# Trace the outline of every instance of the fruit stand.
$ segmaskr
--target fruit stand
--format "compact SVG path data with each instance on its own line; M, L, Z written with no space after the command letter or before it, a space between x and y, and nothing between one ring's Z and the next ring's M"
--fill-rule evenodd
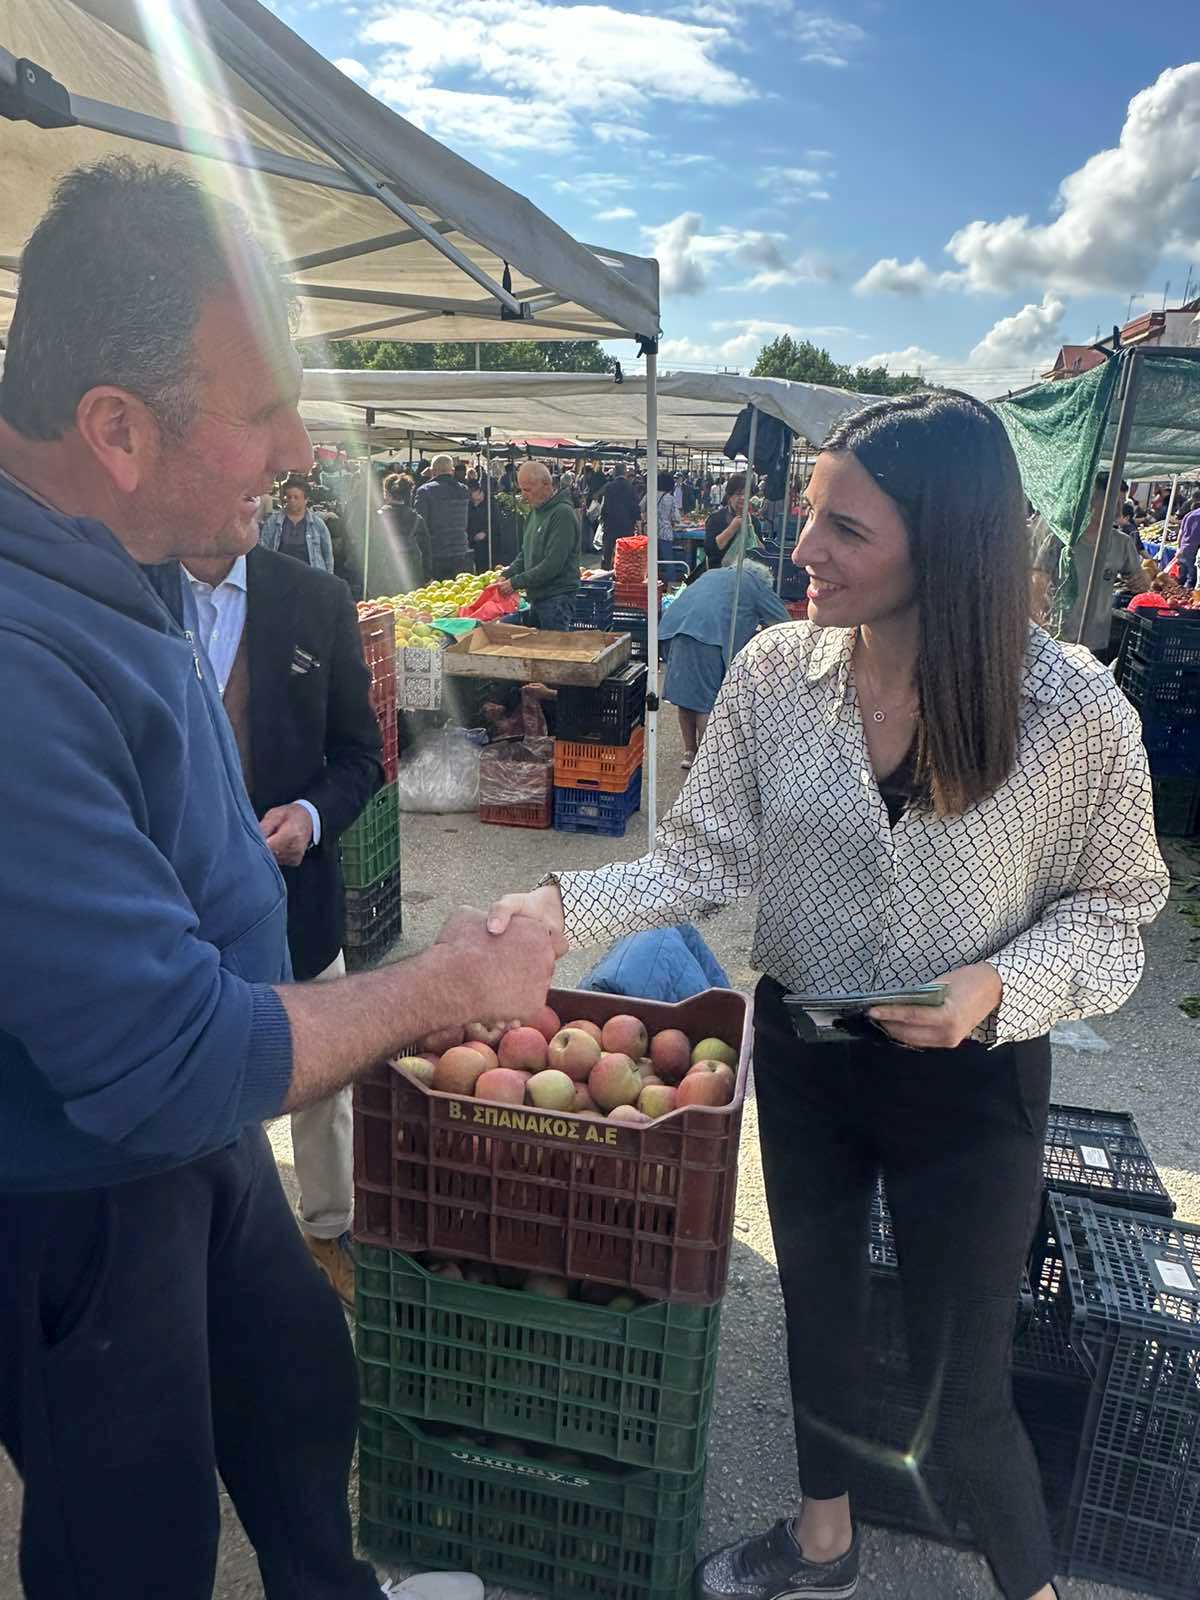
M360 1539L371 1554L430 1567L472 1570L487 1581L551 1595L586 1595L601 1600L684 1600L690 1587L701 1514L721 1309L731 1245L740 1134L752 1035L751 1003L733 991L711 990L675 1006L589 992L554 991L536 1027L499 1024L445 1031L355 1086L356 1341L364 1409L360 1438Z

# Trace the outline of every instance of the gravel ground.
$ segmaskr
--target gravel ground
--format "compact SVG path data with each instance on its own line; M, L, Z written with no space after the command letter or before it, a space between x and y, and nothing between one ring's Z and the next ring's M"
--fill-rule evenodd
M733 1261L724 1315L716 1411L711 1436L705 1547L727 1541L784 1513L794 1498L794 1459L786 1378L783 1322L758 1154L754 1100L746 1109ZM1094 1033L1107 1050L1054 1049L1054 1095L1059 1101L1133 1111L1183 1216L1200 1220L1200 1138L1195 1115L1195 1065L1200 1053L1200 1022L1188 1020L1177 1007L1182 996L1200 992L1195 926L1178 913L1183 895L1148 934L1148 977L1121 1015L1094 1022ZM468 817L405 817L403 824L405 936L397 955L423 947L454 906L485 903L506 889L529 886L550 868L598 865L645 851L646 821L639 815L624 840L485 827ZM979 1558L883 1530L865 1531L862 1596L904 1600L980 1600L995 1593ZM756 977L747 964L754 908L743 904L704 920L702 932L738 987L749 987ZM252 1553L228 1504L215 1600L252 1600L262 1594ZM0 1459L0 1600L19 1600L15 1546L21 1489L6 1460ZM672 715L662 717L662 810L677 793L679 743ZM1060 1585L1064 1600L1119 1600L1128 1592L1078 1580ZM570 987L593 962L596 952L572 952L560 966L559 982ZM271 1130L286 1184L295 1189L287 1124ZM1200 878L1200 859L1173 852L1181 883Z

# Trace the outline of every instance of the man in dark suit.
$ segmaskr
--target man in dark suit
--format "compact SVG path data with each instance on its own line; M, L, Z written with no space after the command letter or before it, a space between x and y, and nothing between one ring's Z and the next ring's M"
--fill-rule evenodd
M185 567L196 600L201 639L234 731L248 791L266 840L283 873L288 892L288 940L294 976L299 981L344 975L342 944L344 908L337 842L382 782L380 731L369 698L370 677L363 658L355 604L344 581L260 545L237 559L190 560ZM300 1190L300 1223L310 1249L345 1303L353 1303L353 1270L347 1246L352 1212L351 1091L346 1090L291 1115L295 1168Z

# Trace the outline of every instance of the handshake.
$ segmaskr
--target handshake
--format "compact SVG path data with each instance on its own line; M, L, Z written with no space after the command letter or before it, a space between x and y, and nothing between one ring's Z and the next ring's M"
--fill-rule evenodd
M529 1017L544 1007L556 962L567 950L562 903L558 887L551 885L523 894L511 894L496 902L486 914L466 907L450 917L437 936L436 945L449 948L454 968L471 997L471 1015L479 1017Z

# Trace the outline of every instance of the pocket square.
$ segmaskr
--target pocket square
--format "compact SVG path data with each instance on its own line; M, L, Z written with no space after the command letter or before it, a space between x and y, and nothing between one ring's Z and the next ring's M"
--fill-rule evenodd
M297 646L294 648L290 668L291 672L298 675L305 674L319 667L320 663L317 657Z

